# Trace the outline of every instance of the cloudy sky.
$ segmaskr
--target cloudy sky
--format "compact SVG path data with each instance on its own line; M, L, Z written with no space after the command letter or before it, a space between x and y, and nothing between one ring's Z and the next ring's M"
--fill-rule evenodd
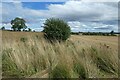
M40 26L43 26L43 24L47 18L52 18L50 17L59 18L65 20L69 25L70 26L72 31L77 32L81 31L82 32L109 32L112 30L118 32L118 3L116 2L90 2L76 1L72 1L62 0L64 1L44 2L2 2L2 12L0 12L1 15L2 13L2 24L0 24L1 25L5 26L5 28L10 29L11 29L10 21L16 17L20 17L25 19L26 21L26 25L34 30L38 31L42 31L44 29Z

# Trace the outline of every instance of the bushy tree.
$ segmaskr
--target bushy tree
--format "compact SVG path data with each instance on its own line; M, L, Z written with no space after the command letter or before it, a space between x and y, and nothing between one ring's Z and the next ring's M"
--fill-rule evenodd
M26 21L24 19L16 17L15 19L11 21L12 28L11 26L11 28L15 31L21 31L21 29L26 29L27 27L25 24Z
M1 29L1 30L5 30L5 29L4 25Z
M109 33L112 35L114 35L114 31L113 30Z
M28 31L32 31L29 27L28 30Z
M62 20L61 20L57 18L50 18L49 20L48 18L44 24L44 28L43 32L45 32L45 37L46 37L50 40L57 40L62 41L60 40L65 40L70 36L71 32L71 30L67 23Z

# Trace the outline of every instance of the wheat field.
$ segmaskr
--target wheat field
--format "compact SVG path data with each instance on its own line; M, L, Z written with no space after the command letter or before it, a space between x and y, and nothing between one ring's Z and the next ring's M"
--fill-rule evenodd
M42 32L18 32L2 31L2 77L11 77L40 78L89 78L117 78L118 76L118 37L116 36L91 36L75 35L71 35L71 36L68 40L64 42L60 42L56 41L52 43L44 39L43 34Z

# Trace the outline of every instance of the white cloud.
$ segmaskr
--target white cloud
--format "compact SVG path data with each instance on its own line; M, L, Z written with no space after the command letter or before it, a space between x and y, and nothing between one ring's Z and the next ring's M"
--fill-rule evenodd
M48 6L48 10L36 10L28 8L24 8L20 2L18 3L3 3L3 12L2 10L3 18L3 23L9 24L8 23L17 16L22 17L27 21L28 25L32 28L40 27L44 23L46 19L51 17L60 18L65 20L68 21L68 22L71 27L71 29L79 31L80 30L93 30L95 26L96 27L101 27L101 25L102 23L102 26L109 25L114 25L110 28L116 29L117 25L115 21L118 20L118 11L117 13L118 8L116 7L118 7L117 3L102 3L90 2L72 1L67 1L66 3L62 4L52 4ZM95 21L97 22L94 22Z
M85 22L71 21L73 22L68 22L68 23L70 26L72 31L79 32L80 31L81 32L85 32L86 30L86 32L90 31L97 32L106 32L106 31L110 32L112 30L116 31L117 33L118 31L117 23L116 25L107 24L92 22Z
M93 20L91 21L102 20L116 20L118 16L116 15L118 15L117 10L118 9L109 5L107 5L104 3L92 3L77 1L69 1L67 2L66 3L62 5L58 4L52 4L47 8L49 8L49 12L52 16L56 17L60 17L67 20L74 20L85 21L89 21ZM115 4L114 2L113 4ZM116 4L117 6L117 3Z
M0 24L1 27L3 27L4 25L5 29L11 29L11 27L12 27L10 23L6 23L8 24Z
M87 2L119 2L119 0L82 0L80 1Z

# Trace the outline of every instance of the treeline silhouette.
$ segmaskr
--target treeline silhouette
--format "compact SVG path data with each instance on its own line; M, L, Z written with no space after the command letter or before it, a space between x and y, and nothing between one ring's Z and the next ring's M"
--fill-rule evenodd
M116 36L116 34L120 34L120 33L119 33L112 31L110 32L71 32L72 35L93 35L106 36Z

